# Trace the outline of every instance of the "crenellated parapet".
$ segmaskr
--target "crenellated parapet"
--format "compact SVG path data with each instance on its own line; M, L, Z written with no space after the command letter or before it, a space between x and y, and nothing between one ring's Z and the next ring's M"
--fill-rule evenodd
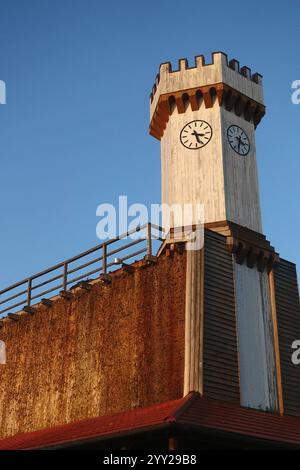
M252 74L251 69L246 66L240 67L239 62L234 59L229 61L227 55L221 52L214 52L211 64L206 64L203 55L195 56L195 65L190 68L186 59L179 59L178 70L173 70L170 62L162 63L150 96L150 134L160 140L163 134L170 116L176 109L179 114L184 113L190 105L192 111L196 111L203 105L208 109L215 105L224 106L227 110L232 112L257 126L265 113L265 109L263 97L262 76L257 73Z

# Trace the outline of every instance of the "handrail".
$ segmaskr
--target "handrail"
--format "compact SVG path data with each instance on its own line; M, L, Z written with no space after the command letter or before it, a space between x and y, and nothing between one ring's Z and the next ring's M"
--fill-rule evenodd
M9 312L13 313L15 309L23 305L23 307L30 307L33 300L41 299L48 294L60 291L67 291L70 285L88 278L95 274L106 274L111 267L115 265L115 262L108 259L113 255L119 254L123 251L123 257L119 258L121 263L134 257L140 256L144 253L151 258L152 254L152 243L153 239L163 241L162 235L163 231L161 227L151 223L147 223L103 243L95 246L73 257L63 261L44 270L9 286L0 291L0 307L2 304L5 308L0 311L0 318L3 318L3 314ZM145 235L121 246L109 251L108 247L116 242L121 241L134 234L145 230ZM87 260L78 266L69 266L73 263L100 251L100 255L92 259ZM127 253L131 248L146 241L146 246L136 251ZM85 269L98 263L97 268L85 273ZM58 270L62 270L51 277L45 277ZM11 304L14 299L21 299L17 303ZM9 297L3 298L3 295L12 292ZM61 280L60 284L50 285L59 280ZM49 287L41 292L40 288L47 286ZM75 277L70 276L75 273L79 274ZM157 235L153 236L155 230ZM34 281L39 280L37 284Z

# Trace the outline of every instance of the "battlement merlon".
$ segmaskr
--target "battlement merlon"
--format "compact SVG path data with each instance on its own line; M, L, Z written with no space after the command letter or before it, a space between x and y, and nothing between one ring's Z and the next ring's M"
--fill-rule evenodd
M179 70L172 72L172 67L170 62L164 63L160 65L160 69L158 74L150 96L150 121L152 119L158 104L160 96L187 90L222 84L236 91L236 92L261 106L264 106L262 77L259 73L251 74L251 69L245 66L240 68L239 62L235 59L228 61L228 55L222 52L214 52L212 55L212 64L206 64L203 55L195 56L195 66L189 67L186 59L179 59Z

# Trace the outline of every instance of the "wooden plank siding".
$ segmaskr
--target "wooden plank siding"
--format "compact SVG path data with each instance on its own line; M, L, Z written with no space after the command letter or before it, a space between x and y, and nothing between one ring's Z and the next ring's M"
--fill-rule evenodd
M205 230L204 261L205 268L204 281L204 350L203 354L204 370L204 397L223 400L240 404L237 336L235 307L234 277L232 256L227 250L225 237L209 230Z
M291 346L295 339L300 340L300 319L299 294L297 281L296 266L288 261L281 259L279 263L275 265L274 270L275 294L278 328L281 368L284 406L284 412L289 415L300 416L300 365L294 365L291 359L293 351Z

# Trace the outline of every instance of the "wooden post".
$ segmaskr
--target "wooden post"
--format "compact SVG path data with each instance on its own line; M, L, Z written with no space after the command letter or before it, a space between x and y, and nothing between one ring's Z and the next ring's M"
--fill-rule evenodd
M107 246L105 243L103 246L103 253L102 268L103 274L106 274L107 270Z
M63 291L66 291L67 289L67 279L68 269L68 265L66 262L64 265L63 282Z
M30 278L29 280L28 278L27 294L27 306L30 306L31 304L31 293L32 283L32 279Z
M151 259L152 253L152 242L151 223L148 223L147 226L147 254Z
M277 382L278 404L279 412L282 416L284 413L284 405L283 396L282 381L281 372L280 353L279 344L278 329L277 318L276 303L275 292L274 273L272 269L269 274L269 280L270 292L271 304L272 318L274 339L275 359L276 364Z
M185 356L184 379L184 396L193 390L203 395L203 322L204 280L204 249L200 250L194 251L190 250L187 252L186 287L185 329Z

